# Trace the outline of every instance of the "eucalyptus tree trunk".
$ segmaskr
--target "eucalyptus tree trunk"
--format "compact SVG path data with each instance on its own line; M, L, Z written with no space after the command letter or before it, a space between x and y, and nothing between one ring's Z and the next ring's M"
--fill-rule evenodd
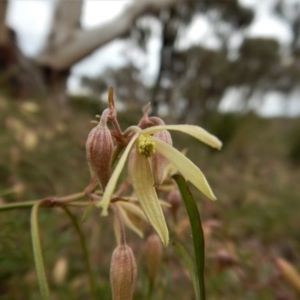
M66 82L72 66L102 46L116 38L123 37L130 31L131 27L138 18L148 13L154 13L172 6L184 0L137 0L130 4L118 17L102 25L97 26L88 29L82 28L80 20L82 10L83 0L58 0L55 7L51 27L45 44L41 51L32 59L27 59L25 64L29 69L25 71L27 72L33 80L40 90L46 90L58 100L63 101L65 96ZM4 19L6 12L7 0L0 0L0 48L3 39L5 45L8 33L8 29L5 25ZM8 45L12 45L14 41L9 41Z

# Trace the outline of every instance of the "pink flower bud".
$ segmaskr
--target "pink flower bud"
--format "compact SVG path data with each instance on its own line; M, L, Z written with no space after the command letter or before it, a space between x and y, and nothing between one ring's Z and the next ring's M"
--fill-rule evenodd
M110 178L111 174L111 161L114 147L112 137L110 131L106 125L102 118L107 118L107 114L103 115L99 124L91 130L86 143L86 148L87 158L89 163L91 167L101 184L103 190L104 190Z
M174 189L170 191L167 197L167 201L171 204L171 206L170 210L173 218L176 223L177 220L177 214L178 210L180 207L182 200L181 202L181 197L180 192L176 189Z
M167 164L168 164L168 160L161 154L157 152L153 154L151 158L152 162L152 168L154 180L154 184L155 186L159 186L161 185L163 180L164 170ZM153 136L158 139L170 145L172 145L172 139L170 134L167 130L163 130L154 134Z
M133 296L134 287L136 282L137 270L135 259L132 251L130 247L129 248L126 244L122 244L117 246L113 253L111 262L110 271L110 279L112 291L112 300L131 300Z
M162 257L162 250L163 252L162 245L160 239L157 234L151 234L148 238L145 245L145 249L144 253L146 261L146 264L149 276L152 281L154 281L160 265Z

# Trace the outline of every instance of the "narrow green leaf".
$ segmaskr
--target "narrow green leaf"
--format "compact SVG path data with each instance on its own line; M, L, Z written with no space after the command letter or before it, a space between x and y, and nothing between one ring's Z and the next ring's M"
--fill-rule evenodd
M87 222L91 214L93 206L94 206L93 203L93 201L90 201L88 206L83 215L81 221L81 223L83 223Z
M40 206L40 205L44 202L40 201L33 206L31 214L31 232L33 251L36 269L40 290L42 300L46 300L50 299L50 296L49 289L45 272L44 264L41 246L39 234L38 219L38 210Z
M183 245L176 241L174 241L173 244L182 258L188 270L191 277L192 283L193 285L196 298L196 300L200 300L200 292L199 281L196 269L195 268L194 263L191 257L187 251L183 246Z
M172 176L177 184L183 200L187 211L191 227L194 247L196 264L196 268L198 275L200 291L200 299L205 300L205 295L204 272L204 254L205 256L204 249L204 237L201 222L200 215L197 206L185 180L182 175L176 174Z

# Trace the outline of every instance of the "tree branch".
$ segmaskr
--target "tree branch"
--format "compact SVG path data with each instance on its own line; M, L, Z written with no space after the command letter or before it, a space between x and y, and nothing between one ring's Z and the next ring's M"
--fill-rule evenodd
M53 49L54 48L46 48L34 59L38 63L47 66L55 70L64 70L69 68L74 64L90 54L98 48L112 40L125 34L130 28L137 18L148 12L155 12L167 8L176 4L184 0L137 0L125 9L124 12L115 19L110 21L103 25L87 30L73 30L72 36L69 35L69 38Z

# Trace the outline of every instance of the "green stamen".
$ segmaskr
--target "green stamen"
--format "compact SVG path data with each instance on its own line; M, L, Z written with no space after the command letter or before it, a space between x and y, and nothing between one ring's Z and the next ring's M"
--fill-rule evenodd
M155 152L155 141L148 135L140 134L138 138L137 137L136 148L138 153L141 154L147 158L151 157Z

